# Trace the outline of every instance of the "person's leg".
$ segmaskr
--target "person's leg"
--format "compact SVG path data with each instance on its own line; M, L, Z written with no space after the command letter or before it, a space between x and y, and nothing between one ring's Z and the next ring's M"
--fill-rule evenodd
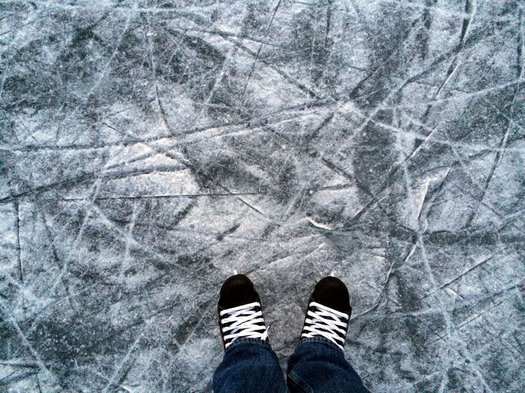
M288 387L292 393L367 393L368 391L364 386L361 379L344 357L343 348L351 312L348 291L344 283L333 277L326 277L317 284L310 298L308 310L306 315L300 342L294 353L290 358L288 364Z
M242 339L230 346L226 351L222 362L214 373L213 380L213 387L214 393L231 393L235 392L242 393L254 393L258 392L273 393L282 393L286 392L286 387L283 375L276 356L270 347L269 343L264 341L251 339Z
M292 393L364 393L368 392L357 373L345 359L343 351L328 340L323 338L302 339L296 350L289 360L288 367L288 386Z
M235 275L226 280L221 289L218 306L221 335L225 349L224 359L215 372L213 378L213 387L214 393L254 393L258 392L273 393L286 393L286 384L276 356L271 348L267 338L267 328L264 321L259 297L251 281L245 275Z

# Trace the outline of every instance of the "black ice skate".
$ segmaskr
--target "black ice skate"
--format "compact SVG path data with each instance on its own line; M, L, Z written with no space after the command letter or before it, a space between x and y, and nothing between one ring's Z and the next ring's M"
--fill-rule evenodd
M241 274L237 274L228 278L221 287L218 305L219 319L219 325L225 350L236 340L240 338L251 338L267 341L267 328L264 320L259 296L255 289L253 284L247 276Z
M302 338L325 337L336 345L342 350L345 342L351 311L348 289L342 281L334 277L329 276L324 278L317 283L313 292L310 297L301 337Z

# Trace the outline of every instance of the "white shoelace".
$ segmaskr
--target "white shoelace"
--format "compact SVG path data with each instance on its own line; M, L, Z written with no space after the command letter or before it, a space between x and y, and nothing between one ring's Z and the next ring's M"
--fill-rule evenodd
M309 305L303 329L302 338L311 338L317 336L325 337L334 343L342 350L344 344L349 317L348 314L343 313L316 302L311 302ZM312 306L316 308L316 311L311 310Z
M266 340L268 333L268 329L265 325L260 303L258 302L250 303L220 311L222 331L225 344L225 348L228 348L232 342L239 338L254 338L264 340Z

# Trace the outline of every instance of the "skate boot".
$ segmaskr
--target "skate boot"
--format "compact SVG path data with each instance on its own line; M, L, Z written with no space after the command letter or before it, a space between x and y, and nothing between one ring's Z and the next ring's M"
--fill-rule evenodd
M348 289L342 281L334 277L329 276L324 278L317 283L310 297L308 306L302 331L301 338L324 337L334 343L342 350L344 346L351 312Z
M241 274L237 274L228 278L221 287L218 305L219 319L219 324L224 348L226 349L236 340L240 338L252 338L267 341L267 328L264 320L259 296L255 289L253 284L247 276Z

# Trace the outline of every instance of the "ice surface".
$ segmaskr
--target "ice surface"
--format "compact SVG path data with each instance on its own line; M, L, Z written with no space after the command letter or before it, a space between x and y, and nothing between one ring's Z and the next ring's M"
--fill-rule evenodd
M0 0L0 392L209 392L212 374L223 353L216 322L216 304L219 285L234 269L250 275L262 296L272 343L283 366L298 340L308 295L316 280L333 272L349 285L354 309L345 353L372 392L523 392L524 376L525 178L524 3L520 1L463 0L185 1L140 0Z

